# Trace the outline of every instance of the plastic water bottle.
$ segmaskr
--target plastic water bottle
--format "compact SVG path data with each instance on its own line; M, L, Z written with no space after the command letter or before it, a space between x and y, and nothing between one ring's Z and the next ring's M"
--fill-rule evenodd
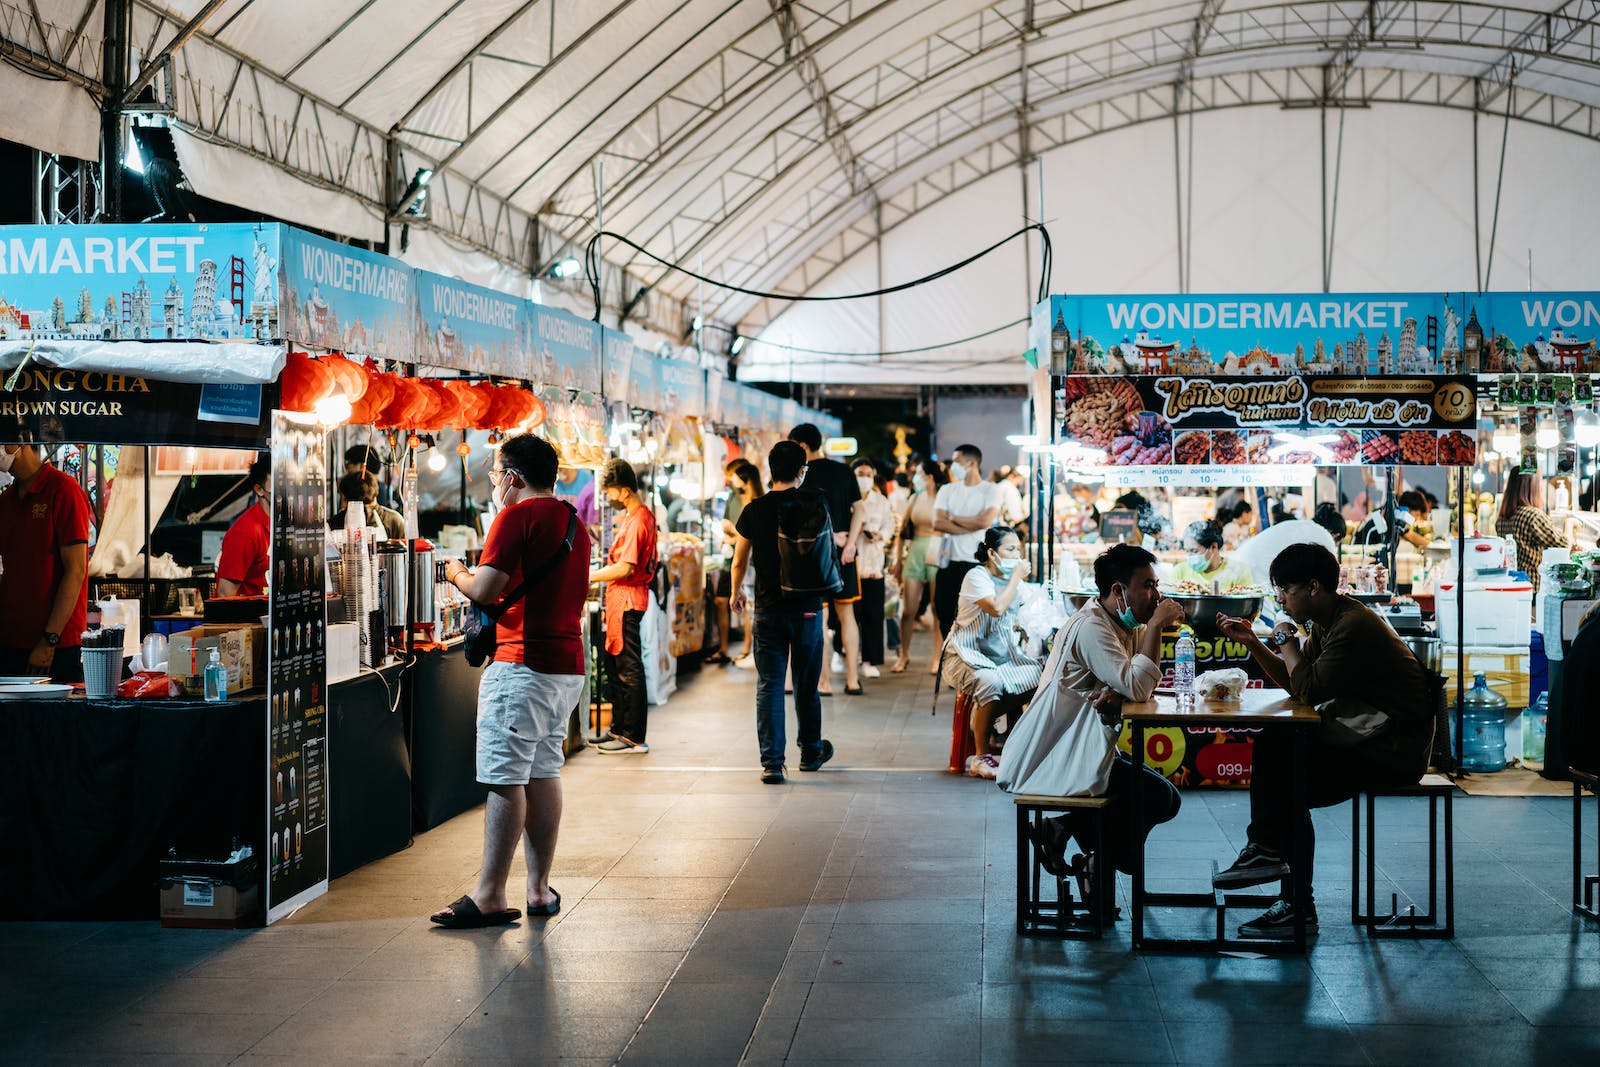
M1175 647L1174 688L1179 695L1192 694L1196 675L1196 647L1191 628L1183 627Z
M227 700L227 668L220 660L219 648L214 647L209 650L209 660L204 670L204 700L208 702L221 702Z
M1533 706L1529 708L1525 714L1523 737L1523 759L1543 762L1545 758L1548 706L1549 693L1545 692L1540 694Z
M1501 772L1506 766L1506 747L1505 734L1507 702L1504 697L1488 687L1485 673L1479 672L1475 675L1473 687L1464 695L1461 721L1462 737L1462 766L1465 770L1483 773Z

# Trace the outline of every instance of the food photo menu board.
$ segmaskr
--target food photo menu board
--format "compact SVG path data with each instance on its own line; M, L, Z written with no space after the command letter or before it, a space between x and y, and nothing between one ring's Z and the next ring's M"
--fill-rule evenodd
M329 863L327 774L325 563L325 438L316 426L304 426L282 412L274 412L272 443L272 539L269 589L270 598L268 822L268 924L281 918L327 891Z

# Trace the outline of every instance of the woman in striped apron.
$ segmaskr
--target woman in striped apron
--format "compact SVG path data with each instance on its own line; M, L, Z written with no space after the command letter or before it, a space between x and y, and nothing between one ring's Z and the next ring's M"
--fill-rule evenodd
M959 596L957 615L946 643L943 658L944 682L973 699L972 725L977 754L969 764L969 773L993 779L999 766L994 754L1000 750L990 739L995 721L1004 715L1008 722L1025 708L1039 682L1042 663L1025 652L1018 635L1017 614L1027 598L1025 583L1031 567L1022 556L1020 539L1011 528L997 525L986 531L976 554L980 565L966 573Z

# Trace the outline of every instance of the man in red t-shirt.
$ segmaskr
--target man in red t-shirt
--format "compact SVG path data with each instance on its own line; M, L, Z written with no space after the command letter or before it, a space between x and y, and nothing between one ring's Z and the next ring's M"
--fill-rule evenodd
M269 457L263 455L252 464L248 474L251 502L229 528L224 537L216 566L218 597L259 596L266 592L271 549L271 525L269 502L271 463Z
M608 673L612 683L613 715L609 735L602 738L596 750L603 754L642 754L648 752L646 737L648 710L647 688L642 652L641 624L649 603L658 557L658 537L655 516L639 496L637 474L627 461L613 458L606 466L599 481L609 506L620 513L606 565L591 572L590 583L606 583L605 601L606 653Z
M554 498L558 458L551 444L526 433L503 441L490 473L495 503L502 508L491 525L475 573L456 560L447 561L445 578L477 604L493 606L522 586L526 575L535 579L498 618L496 654L480 681L477 726L477 778L491 790L487 799L484 860L476 889L430 917L442 926L457 928L503 925L521 917L521 910L507 907L506 884L519 837L527 836L527 913L530 918L554 916L560 909L560 895L548 885L563 807L560 774L568 723L582 693L586 672L581 623L588 586L589 536L570 506Z
M91 514L87 498L76 480L42 460L34 446L23 444L0 445L0 472L9 473L15 483L0 493L0 606L0 675L48 675L57 683L82 681L81 636L86 623L87 547Z

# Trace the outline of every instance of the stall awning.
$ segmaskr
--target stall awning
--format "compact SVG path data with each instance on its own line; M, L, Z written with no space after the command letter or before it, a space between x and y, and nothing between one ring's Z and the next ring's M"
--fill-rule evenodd
M203 384L269 384L277 380L284 366L287 349L283 344L224 342L217 343L15 339L0 341L0 371L8 375L26 360L33 364L57 369L141 376L159 380Z

